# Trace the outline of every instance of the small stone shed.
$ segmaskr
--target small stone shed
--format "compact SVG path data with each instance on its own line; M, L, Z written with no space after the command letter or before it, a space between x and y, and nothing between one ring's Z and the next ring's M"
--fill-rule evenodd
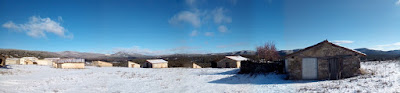
M126 62L121 62L120 65L122 67L135 68L140 68L141 65L137 63L130 61Z
M21 58L8 58L5 60L5 64L8 65L15 65L20 64L19 61L20 63L19 59Z
M33 64L42 65L51 65L51 61L50 60L40 59L38 61L37 59L34 63L33 61Z
M26 65L33 64L33 62L37 62L35 61L39 59L35 57L23 57L18 61L20 61L19 64Z
M240 68L241 61L244 61L249 59L241 56L225 56L225 58L217 62L217 67L220 68Z
M148 61L147 59L143 66L145 68L168 68L168 61L166 61L162 59L149 59Z
M55 66L56 68L71 69L83 69L85 66L85 60L83 59L60 59L56 61L55 64L56 64Z
M326 40L317 44L298 51L288 55L285 58L285 69L288 74L289 79L317 79L321 80L338 79L350 77L357 75L359 73L360 63L360 56L365 56L367 55L358 51L347 48L337 45Z
M44 58L44 60L50 61L51 66L55 68L56 68L56 67L57 63L56 65L57 60L60 60L60 58Z
M92 66L103 67L111 67L114 65L112 63L103 61L92 61Z
M200 63L192 62L188 62L182 65L185 67L194 68L203 68L198 64Z

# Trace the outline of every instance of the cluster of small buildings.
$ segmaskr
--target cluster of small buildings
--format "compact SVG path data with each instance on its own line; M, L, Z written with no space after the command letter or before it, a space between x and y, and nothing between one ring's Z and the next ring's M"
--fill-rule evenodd
M338 79L355 76L359 71L361 61L359 57L366 56L366 54L347 48L340 46L326 40L317 44L303 49L285 56L285 60L284 64L285 71L288 75L289 79L324 79L322 80L331 79ZM40 59L33 57L12 58L8 58L0 57L0 65L32 65L30 64L38 65L50 65L55 68L62 68L69 69L73 68L78 69L85 68L85 59L63 58L48 58ZM137 68L168 68L168 61L161 59L149 59L143 64L139 64L131 61L119 63L118 66L122 67ZM215 63L218 68L241 68L241 62L250 59L240 56L225 56L225 58ZM109 62L101 61L94 61L90 63L92 66L103 67L114 67L113 63ZM187 62L183 67L198 68L202 68L199 63L193 62Z
M31 57L13 58L9 58L1 57L2 59L0 60L1 64L8 65L46 65L50 66L54 68L73 69L81 69L85 68L85 59L67 58L49 58L39 59L35 57ZM117 65L121 67L138 68L168 68L168 62L162 59L150 59L145 61L147 62L142 66L140 64L130 61L126 62L122 62ZM101 61L92 61L90 65L92 66L103 67L113 67L113 63L109 62Z
M5 59L5 65L48 65L54 68L62 68L69 69L73 68L77 69L81 69L85 67L85 59L67 58L49 58L39 59L35 57L23 57L21 58L9 58ZM138 68L168 68L168 61L161 59L149 59L143 64L141 64L130 61L126 62L118 62L118 64L117 65L110 62L102 61L93 61L89 64L92 66L101 67L110 67L117 66L121 67ZM226 56L225 58L217 62L217 67L220 68L240 68L240 62L243 61L248 60L247 58L240 56ZM187 62L183 67L196 68L204 68L197 64L201 64L202 63L191 62Z

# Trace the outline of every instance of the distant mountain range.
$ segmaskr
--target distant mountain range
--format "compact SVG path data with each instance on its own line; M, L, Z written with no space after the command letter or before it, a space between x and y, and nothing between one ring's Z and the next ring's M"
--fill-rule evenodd
M387 60L400 59L400 50L394 50L388 51L376 50L364 48L357 48L359 49L354 49L361 52L367 54L367 57L364 58L367 58L369 60Z
M11 57L21 57L32 56L40 58L56 57L73 58L97 59L106 58L122 58L127 59L144 58L148 58L157 57L155 56L143 55L141 54L129 52L122 51L107 55L108 54L94 53L81 52L71 51L56 52L38 51L22 50L14 49L0 49L0 54L3 55ZM370 60L379 60L396 59L400 58L400 50L385 51L369 49L365 48L357 48L359 49L354 49L356 50L364 53L368 55L366 58ZM257 51L249 50L243 50L241 51L228 52L220 53L198 54L181 54L165 55L162 57L171 56L182 55L187 56L191 56L212 55L255 55ZM302 49L295 49L293 50L281 50L277 52L282 56L301 50Z

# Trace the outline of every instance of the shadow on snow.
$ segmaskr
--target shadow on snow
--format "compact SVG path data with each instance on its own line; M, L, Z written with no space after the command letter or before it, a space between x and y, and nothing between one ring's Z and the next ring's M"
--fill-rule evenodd
M208 83L227 84L282 84L299 83L304 83L317 82L320 80L285 80L286 75L282 74L271 73L261 74L252 74L254 75L246 74L238 74L236 73L240 70L239 69L235 69L235 70L228 71L220 73L216 73L212 75L234 75L232 76L215 80L208 82Z
M9 65L4 65L6 66L0 67L0 69L11 69L13 68Z

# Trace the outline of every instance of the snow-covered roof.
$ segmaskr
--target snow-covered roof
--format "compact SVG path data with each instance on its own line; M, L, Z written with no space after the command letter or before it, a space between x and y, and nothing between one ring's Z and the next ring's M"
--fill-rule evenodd
M8 58L5 60L19 60L19 58Z
M168 62L162 59L150 59L145 61L148 61L146 62L155 63L166 63Z
M85 59L60 59L55 62L57 63L80 63L85 62Z
M45 58L43 59L50 60L61 59L59 58Z
M242 61L247 60L249 59L241 56L225 56L228 58L233 60Z
M20 59L37 59L39 58L33 57L23 57Z

